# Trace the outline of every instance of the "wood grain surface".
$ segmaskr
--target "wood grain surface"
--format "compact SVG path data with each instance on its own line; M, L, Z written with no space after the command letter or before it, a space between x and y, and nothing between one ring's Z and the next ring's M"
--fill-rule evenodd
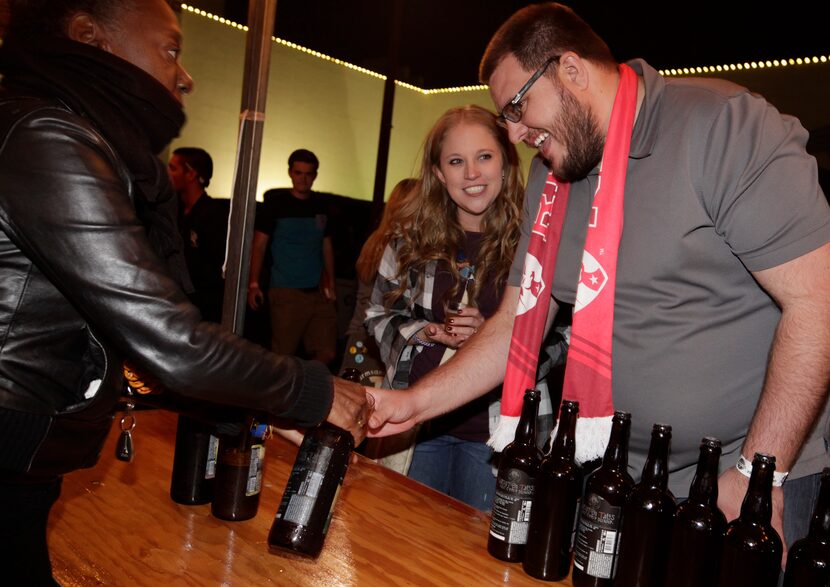
M139 411L134 432L135 456L133 463L123 463L113 458L118 429L114 427L98 466L65 476L61 498L52 511L49 534L50 550L56 579L64 586L232 586L267 585L317 587L544 585L571 585L570 580L550 584L527 577L519 564L504 563L489 556L486 550L489 516L361 457L349 469L337 504L322 554L315 560L269 553L266 539L298 448L278 437L267 441L263 489L257 517L244 522L227 522L211 517L209 505L185 506L172 502L168 496L177 416L161 410Z

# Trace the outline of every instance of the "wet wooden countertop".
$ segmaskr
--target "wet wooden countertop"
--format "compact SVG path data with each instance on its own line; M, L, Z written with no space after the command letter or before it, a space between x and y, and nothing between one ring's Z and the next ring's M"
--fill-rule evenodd
M95 468L71 473L64 480L62 495L51 515L49 539L55 578L64 586L245 586L262 585L332 587L416 586L571 585L570 580L550 584L527 577L519 564L504 563L489 556L485 550L490 517L468 506L384 468L363 457L350 466L337 504L322 554L315 560L269 554L266 539L298 448L278 437L267 441L262 497L257 517L244 522L227 522L211 517L209 505L183 506L170 501L169 490L176 422L175 414L159 410L139 411L134 435L135 455L133 463L123 463L113 458L118 426L112 430L100 462Z

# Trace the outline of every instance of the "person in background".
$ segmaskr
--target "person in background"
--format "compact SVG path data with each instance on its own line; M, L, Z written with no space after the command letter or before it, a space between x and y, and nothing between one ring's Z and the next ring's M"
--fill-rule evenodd
M549 325L560 307L574 306L563 396L581 401L576 447L580 461L601 456L614 408L632 412L629 470L638 478L647 455L651 424L661 422L673 425L669 486L676 496L687 496L702 435L716 436L724 442L718 502L728 519L737 518L749 481L741 465L758 451L776 456L776 486L773 490L773 523L787 543L805 535L821 469L830 464L820 434L830 375L830 222L829 206L817 182L816 160L805 152L807 134L796 119L781 114L760 96L724 80L665 78L641 59L619 65L602 39L567 6L545 2L520 9L494 34L479 70L513 143L523 142L538 150L528 181L522 237L501 308L444 368L436 369L408 391L376 391L376 434L391 434L446 412L484 394L503 379L521 380L522 344L532 353L537 342L523 335L530 324ZM522 391L505 383L505 397Z
M356 263L356 271L358 283L355 309L346 333L348 337L340 370L354 368L360 371L364 380L360 381L365 385L378 386L383 382L384 369L376 344L371 336L367 337L367 332L364 323L379 265L386 246L396 234L400 234L401 228L406 222L403 213L408 210L406 203L412 195L416 182L415 178L405 178L397 183L391 192L385 206L378 226L366 239Z
M175 12L166 0L10 0L10 23L0 51L0 410L0 574L4 585L54 585L46 538L47 522L65 473L95 464L111 427L124 384L123 359L184 397L230 405L307 427L327 420L362 439L368 412L366 393L356 384L332 378L323 364L273 354L204 322L181 288L188 286L175 214L176 197L159 154L184 124L183 98L192 88L192 79L178 62L183 38Z
M224 292L223 266L225 261L229 208L229 201L210 197L206 191L213 174L213 162L211 156L203 149L192 147L181 147L176 149L168 163L168 171L172 185L179 199L179 230L182 237L185 260L194 290L191 299L200 310L204 320L220 323L222 318L222 307Z
M407 220L398 226L381 259L366 319L367 330L374 335L387 368L386 384L397 388L416 383L474 337L485 318L496 312L507 278L511 261L520 237L520 215L523 193L518 156L496 116L478 105L451 109L439 118L426 138L418 181L400 214ZM496 386L481 397L423 425L418 435L407 475L481 510L490 510L495 490L493 451L486 443L493 418L499 412L500 386ZM541 414L550 416L549 402Z
M272 350L280 354L297 354L301 342L305 352L313 358L327 364L335 358L336 350L337 328L336 324L334 256L325 204L311 191L319 169L319 161L312 151L300 149L293 152L288 158L288 172L293 187L269 190L264 194L262 206L257 211L252 251L248 303L254 309L258 309L265 300L258 281L267 252L270 252L271 263L268 296L272 336Z

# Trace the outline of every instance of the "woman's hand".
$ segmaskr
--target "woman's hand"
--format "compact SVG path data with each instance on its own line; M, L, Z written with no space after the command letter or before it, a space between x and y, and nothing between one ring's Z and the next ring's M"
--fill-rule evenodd
M272 434L278 435L288 440L297 446L301 445L306 431L295 428L279 428L273 425L269 427Z
M460 340L458 347L471 336L477 333L479 328L485 320L478 308L468 307L464 307L448 315L445 320L445 331Z
M456 349L460 347L472 336L478 332L478 328L483 324L484 318L477 308L465 307L447 316L445 324L431 323L418 333L417 338L425 341L443 345L450 348Z

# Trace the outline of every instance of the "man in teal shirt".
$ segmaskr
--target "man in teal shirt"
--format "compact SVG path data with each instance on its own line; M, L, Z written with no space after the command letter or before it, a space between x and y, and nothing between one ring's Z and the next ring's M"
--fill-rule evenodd
M306 353L312 358L327 364L335 357L336 325L333 248L325 205L311 189L319 167L319 161L311 151L300 149L292 153L288 161L288 171L293 187L269 190L264 195L264 202L256 217L248 300L251 308L258 309L265 299L258 283L266 251L270 252L271 263L268 295L272 335L272 350L284 354L296 354L301 343Z

